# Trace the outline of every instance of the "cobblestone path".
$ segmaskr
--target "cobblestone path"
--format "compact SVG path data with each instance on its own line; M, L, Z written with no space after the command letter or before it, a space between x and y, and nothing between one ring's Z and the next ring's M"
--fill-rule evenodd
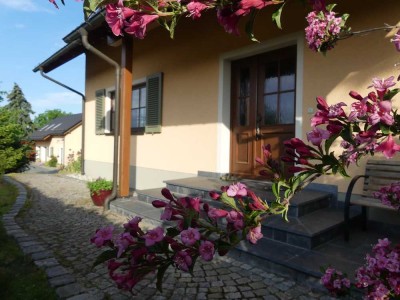
M142 280L134 289L135 296L117 289L114 284L109 278L105 266L99 266L92 269L92 263L100 251L88 241L97 228L111 224L118 228L127 221L125 217L109 212L103 213L102 208L96 207L91 203L88 190L84 181L57 174L36 174L24 173L12 175L14 179L28 187L28 207L16 221L28 235L36 237L54 257L41 257L36 255L37 264L43 267L52 267L51 262L58 261L60 267L68 271L68 275L55 271L47 273L53 286L64 289L59 294L60 298L75 300L106 299L249 299L298 299L302 300L311 299L327 300L332 298L319 288L315 280L299 282L264 271L254 266L233 259L228 257L218 258L208 263L198 262L194 270L194 276L170 268L166 273L162 294L156 290L155 283L151 278ZM145 220L140 223L146 226ZM71 283L75 277L75 284ZM307 283L314 282L314 286Z

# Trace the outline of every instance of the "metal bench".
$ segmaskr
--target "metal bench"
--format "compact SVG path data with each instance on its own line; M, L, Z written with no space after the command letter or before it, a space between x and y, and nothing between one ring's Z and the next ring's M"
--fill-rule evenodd
M367 209L370 207L391 210L395 210L395 209L381 203L379 199L373 198L372 193L379 190L381 187L389 185L394 182L400 181L400 161L386 160L368 160L365 171L365 175L359 175L354 177L349 184L346 194L344 206L344 223L345 221L344 236L345 240L349 241L350 215L350 205L357 205L362 207L362 219L363 229L366 230L367 220ZM355 185L360 178L364 178L363 194L358 198L352 198L352 192Z

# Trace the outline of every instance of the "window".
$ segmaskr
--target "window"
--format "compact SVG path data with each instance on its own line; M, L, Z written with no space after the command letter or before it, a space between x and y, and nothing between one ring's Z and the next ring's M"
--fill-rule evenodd
M132 97L131 120L131 131L134 132L144 131L146 124L146 108L147 88L145 83L140 85L133 86L132 91Z
M131 131L133 134L148 133L161 133L161 115L162 93L162 73L157 73L146 78L145 82L132 86L131 113ZM96 91L96 134L107 134L113 132L115 113L115 90L110 90L106 92L105 88L104 89Z

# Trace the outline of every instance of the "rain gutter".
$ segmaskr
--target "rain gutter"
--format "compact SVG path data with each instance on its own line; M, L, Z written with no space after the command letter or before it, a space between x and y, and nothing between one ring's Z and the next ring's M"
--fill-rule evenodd
M114 137L113 172L113 187L111 195L106 198L104 205L104 210L109 210L110 202L117 197L118 179L118 162L119 130L119 116L120 94L121 68L121 66L115 61L91 45L88 41L88 33L85 28L80 27L79 32L82 39L82 43L85 48L102 59L115 67L115 80L116 84L115 101L115 109L114 128Z
M66 85L50 77L44 73L43 68L42 66L39 66L39 69L41 76L57 84L66 89L70 90L70 91L79 95L82 97L82 137L81 144L82 142L81 151L81 175L85 174L84 168L85 164L85 155L84 157L85 149L85 102L86 100L85 95ZM64 149L65 151L65 146Z

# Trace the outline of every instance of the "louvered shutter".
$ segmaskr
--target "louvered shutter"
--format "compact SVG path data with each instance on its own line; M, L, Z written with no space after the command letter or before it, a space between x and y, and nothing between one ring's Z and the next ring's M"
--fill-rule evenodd
M146 120L145 133L161 133L162 115L162 95L163 75L164 74L160 73L152 75L148 76L146 82L147 91L146 102Z
M98 136L105 133L105 89L100 89L102 90L97 90L95 93L96 98L95 109L95 132Z

